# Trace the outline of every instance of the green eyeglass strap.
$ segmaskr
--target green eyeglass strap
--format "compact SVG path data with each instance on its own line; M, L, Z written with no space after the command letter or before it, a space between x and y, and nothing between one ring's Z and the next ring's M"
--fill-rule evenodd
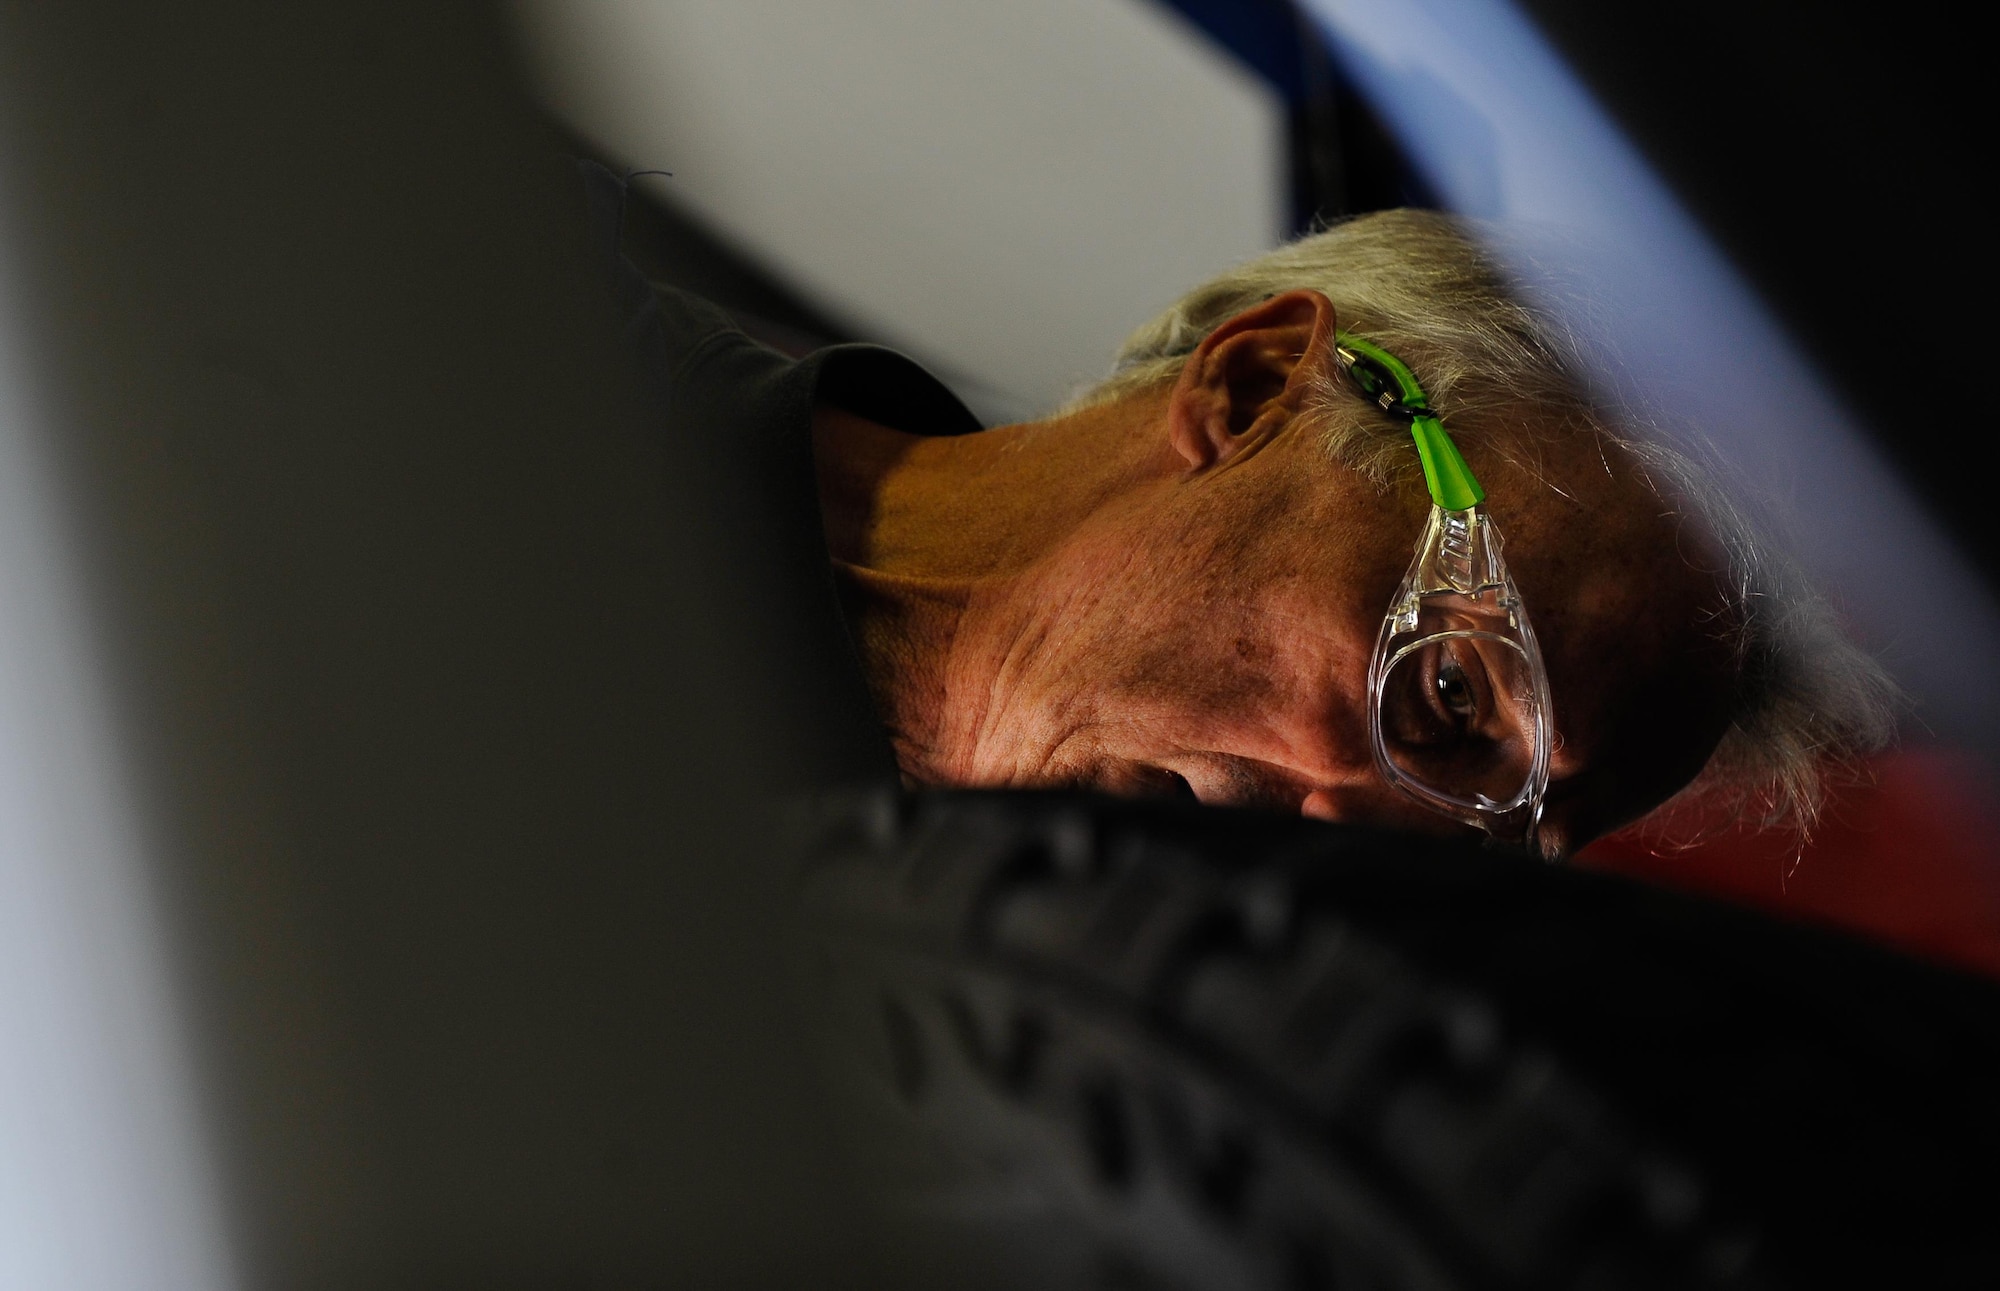
M1435 504L1448 511L1466 511L1482 502L1486 495L1436 414L1429 409L1427 397L1407 366L1384 349L1345 331L1336 332L1336 344L1351 355L1349 374L1367 395L1386 410L1408 418L1422 464L1428 490Z

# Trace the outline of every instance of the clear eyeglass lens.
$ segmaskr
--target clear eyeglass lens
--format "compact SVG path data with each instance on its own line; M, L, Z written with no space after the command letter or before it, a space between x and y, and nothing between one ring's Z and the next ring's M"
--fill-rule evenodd
M1514 641L1474 629L1463 629L1403 646L1385 675L1379 694L1381 731L1385 756L1399 773L1435 795L1476 807L1512 804L1528 786L1535 767L1538 712L1531 665L1524 649Z

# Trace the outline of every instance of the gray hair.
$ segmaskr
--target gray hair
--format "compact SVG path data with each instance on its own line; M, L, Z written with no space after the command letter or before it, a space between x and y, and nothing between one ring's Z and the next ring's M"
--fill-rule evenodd
M1288 290L1311 287L1329 296L1344 327L1367 336L1411 364L1461 442L1482 442L1505 459L1535 470L1535 446L1552 436L1586 432L1624 452L1657 496L1701 522L1726 556L1730 601L1725 630L1738 659L1738 685L1730 726L1696 781L1648 819L1667 832L1723 806L1733 818L1811 829L1831 778L1854 773L1862 756L1890 742L1901 695L1880 666L1842 633L1831 609L1788 558L1771 548L1710 469L1654 435L1643 437L1592 401L1574 343L1519 299L1458 220L1429 212L1398 210L1357 217L1296 240L1194 289L1126 340L1110 376L1071 402L1073 410L1171 384L1199 342L1227 319ZM1405 427L1372 415L1338 390L1338 373L1315 373L1306 413L1329 454L1385 487L1417 470Z

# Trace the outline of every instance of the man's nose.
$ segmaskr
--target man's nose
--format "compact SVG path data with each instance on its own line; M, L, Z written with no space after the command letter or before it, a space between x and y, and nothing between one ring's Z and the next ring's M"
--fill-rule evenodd
M1346 818L1345 794L1326 789L1317 789L1307 794L1300 807L1300 813L1307 818L1328 821L1340 821Z
M1300 803L1300 814L1308 818L1340 823L1441 834L1461 832L1464 827L1406 798L1371 774L1369 778L1318 787L1307 794Z

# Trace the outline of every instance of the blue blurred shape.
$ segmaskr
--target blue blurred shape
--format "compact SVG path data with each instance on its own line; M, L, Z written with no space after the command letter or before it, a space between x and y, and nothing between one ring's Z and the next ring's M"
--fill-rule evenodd
M1643 424L1714 462L1742 504L1765 520L1842 607L1858 637L1878 653L1913 696L1921 730L1993 754L2000 751L2000 614L1975 571L1926 514L1765 305L1528 20L1505 0L1301 0L1327 35L1337 66L1374 108L1449 209L1485 220L1493 248L1522 285L1592 351L1602 391ZM1856 304L1854 360L1867 363L1887 358Z

